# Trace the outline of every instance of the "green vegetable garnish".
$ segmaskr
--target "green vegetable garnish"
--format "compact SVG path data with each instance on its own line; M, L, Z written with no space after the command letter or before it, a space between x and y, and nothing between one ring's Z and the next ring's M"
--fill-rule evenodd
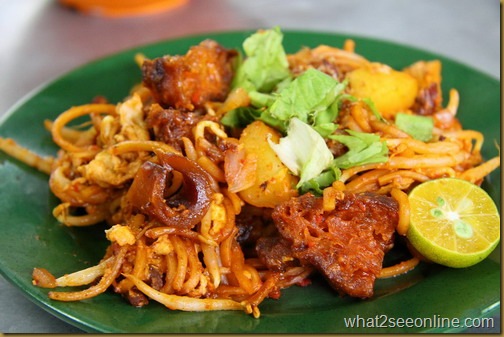
M247 57L238 68L233 84L233 88L241 87L248 91L271 92L278 83L291 76L287 59L282 43L283 35L278 27L276 28L255 33L246 39L243 44L243 48Z
M336 122L342 102L346 100L353 102L363 101L378 120L384 120L370 99L359 99L345 92L347 81L340 82L334 78L318 70L310 68L294 79L289 70L286 54L282 45L282 32L277 28L254 34L244 41L243 47L247 56L238 67L237 74L233 82L233 88L241 87L247 91L252 105L230 111L220 120L224 125L232 127L243 127L256 120L260 120L275 128L285 135L277 145L270 141L270 145L280 159L292 173L300 177L297 187L301 193L312 192L317 195L322 194L322 190L340 178L341 170L360 165L384 162L388 161L388 148L378 135L347 130L347 135L334 135L338 127ZM347 153L335 158L326 143L326 139L336 140L348 148Z
M342 93L347 83L341 83L330 76L320 71L313 69L308 69L280 92L275 101L268 109L265 114L273 119L277 120L282 128L286 127L290 119L295 117L306 123L312 125L314 129L323 136L326 136L334 131L338 127L333 122L336 118L338 114L338 98Z
M325 137L337 130L337 125L333 122L337 117L346 82L339 82L323 72L313 69L309 69L291 82L284 84L284 88L280 92L273 94L260 93L256 91L249 92L253 107L240 108L229 113L220 121L226 126L243 126L255 120L261 120L285 134L291 119L295 117L310 125L320 134Z
M433 119L430 117L416 115L412 115L403 113L398 113L395 117L395 123L398 128L411 136L415 139L426 142L430 141L432 137L433 127Z
M362 165L385 162L388 160L388 148L385 142L380 141L380 137L378 135L348 130L349 135L330 135L329 138L338 141L348 147L348 152L334 159L335 166L336 166L342 169L346 169L352 167Z
M297 186L298 188L307 181L316 177L332 163L333 156L326 144L324 139L310 126L294 116L290 121L287 131L287 136L280 139L278 144L268 141L271 147L282 161L292 173L300 177L300 180Z

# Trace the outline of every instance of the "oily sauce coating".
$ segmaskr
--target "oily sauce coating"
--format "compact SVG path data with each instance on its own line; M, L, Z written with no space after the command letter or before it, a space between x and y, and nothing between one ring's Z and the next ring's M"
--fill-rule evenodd
M205 40L198 45L191 47L187 54L183 56L166 56L144 61L142 66L143 82L146 87L150 89L155 101L165 108L172 108L189 111L204 107L205 103L209 101L223 101L227 96L234 72L232 61L237 54L235 50L227 50L213 40Z
M346 194L344 199L338 201L334 210L329 212L324 212L322 204L322 198L307 194L283 203L274 209L272 216L281 236L290 243L293 256L306 265L312 265L324 275L334 289L341 294L347 294L354 297L368 298L373 295L374 282L381 270L385 252L391 248L393 243L393 236L398 220L398 206L394 198L370 193Z

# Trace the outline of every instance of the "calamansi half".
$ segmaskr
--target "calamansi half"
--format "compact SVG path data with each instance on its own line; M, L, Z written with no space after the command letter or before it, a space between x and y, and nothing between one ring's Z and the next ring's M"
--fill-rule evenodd
M407 234L407 238L418 252L433 262L450 267L461 268L471 266L485 259L494 249L500 241L500 216L497 208L493 200L482 188L465 180L453 178L442 178L425 182L414 188L409 194L410 212L410 224Z

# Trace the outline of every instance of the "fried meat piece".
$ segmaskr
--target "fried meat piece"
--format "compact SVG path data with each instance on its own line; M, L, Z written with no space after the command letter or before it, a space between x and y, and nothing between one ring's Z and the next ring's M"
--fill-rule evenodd
M213 40L205 40L198 45L191 47L187 54L183 56L166 56L144 61L142 66L143 82L151 91L155 101L165 108L173 108L185 111L192 111L203 106L207 101L223 101L227 96L233 76L233 69L232 60L237 54L236 50L227 50Z
M291 268L299 265L299 261L294 257L288 241L280 236L272 236L268 237L262 237L257 240L256 249L257 254L262 263L266 265L268 269L278 272L284 272Z
M313 266L327 279L331 286L341 294L347 294L354 297L368 298L373 295L374 283L382 268L383 259L385 254L393 245L393 236L398 220L398 206L395 200L390 197L369 193L360 194L346 194L344 199L338 201L334 210L329 212L323 211L322 197L316 197L311 194L306 194L283 203L274 209L272 216L280 234L291 245L292 255L304 264Z
M192 128L196 126L198 122L206 118L206 115L198 112L184 112L171 108L165 109L157 104L153 104L147 115L146 121L149 129L152 129L156 140L161 141L172 146L180 152L183 147L182 137L186 137L192 140Z

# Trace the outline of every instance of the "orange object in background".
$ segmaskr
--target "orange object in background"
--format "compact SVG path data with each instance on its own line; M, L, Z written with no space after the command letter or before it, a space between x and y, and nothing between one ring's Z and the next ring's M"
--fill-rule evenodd
M93 14L108 17L123 17L128 16L152 14L170 10L183 5L189 1L187 0L58 0L63 5L69 7L86 14Z

